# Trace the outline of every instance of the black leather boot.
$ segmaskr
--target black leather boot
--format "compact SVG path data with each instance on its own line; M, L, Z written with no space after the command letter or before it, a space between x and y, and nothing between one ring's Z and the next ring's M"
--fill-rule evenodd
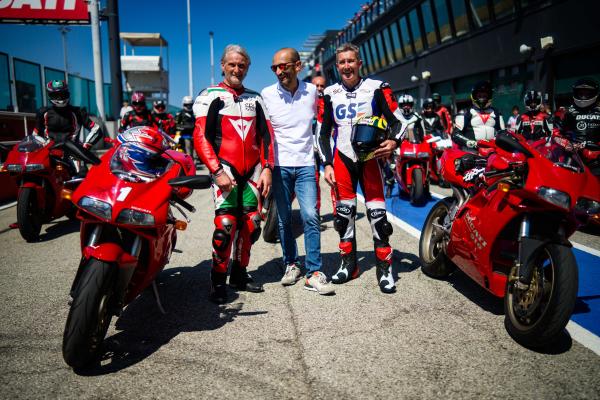
M211 272L211 288L210 299L213 303L218 304L223 304L227 302L227 297L226 280L227 274L223 273L215 272L213 269Z
M241 267L238 261L232 261L231 270L229 281L229 286L237 290L243 291L247 291L256 293L264 291L263 285L259 283L254 282L253 278L249 275L246 269Z

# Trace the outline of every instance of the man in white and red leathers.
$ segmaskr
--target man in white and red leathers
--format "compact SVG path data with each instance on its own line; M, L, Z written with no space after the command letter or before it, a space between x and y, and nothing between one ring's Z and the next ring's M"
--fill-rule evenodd
M261 198L267 195L271 186L273 157L273 132L263 100L259 94L244 87L242 83L250 65L250 58L245 49L237 45L230 45L225 48L221 61L221 68L225 79L221 83L203 90L196 99L193 108L196 119L194 133L194 148L213 176L213 195L215 203L215 230L212 238L213 254L211 278L212 285L211 300L216 303L223 303L227 301L226 281L228 265L231 258L231 269L229 285L237 289L255 292L263 291L262 285L255 283L246 271L249 262L251 245L259 238L261 217L259 213Z
M336 49L336 66L342 81L326 88L319 106L318 119L321 124L319 142L324 164L324 180L337 191L337 198L334 225L340 236L339 246L341 258L340 267L332 278L332 283L343 283L359 275L356 257L355 223L356 209L356 188L360 182L367 209L367 214L372 230L377 263L376 268L377 279L381 290L386 293L395 292L395 284L391 266L392 262L392 249L389 244L389 237L392 232L392 225L387 221L383 185L383 176L380 160L386 160L398 146L401 140L400 131L400 123L393 114L397 104L389 85L378 80L363 78L358 74L362 63L357 46L347 43ZM374 157L364 162L359 162L351 144L352 129L360 118L371 116L385 117L390 129L389 136L374 153Z

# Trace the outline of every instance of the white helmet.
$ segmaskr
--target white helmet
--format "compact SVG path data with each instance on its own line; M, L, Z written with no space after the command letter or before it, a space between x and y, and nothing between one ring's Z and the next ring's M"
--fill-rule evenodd
M183 108L189 111L192 109L193 103L194 102L192 97L190 96L184 96L182 100L182 102Z
M399 96L398 100L398 104L403 114L408 115L412 113L414 105L414 100L412 96L408 94L403 94Z

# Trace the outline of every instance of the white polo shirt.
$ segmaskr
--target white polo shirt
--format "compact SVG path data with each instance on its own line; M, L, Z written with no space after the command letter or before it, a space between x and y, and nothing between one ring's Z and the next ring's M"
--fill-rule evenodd
M313 147L314 141L312 129L312 124L316 114L316 107L318 98L316 87L312 84L300 81L294 96L281 86L279 82L263 89L261 95L265 102L274 132L274 160L276 166L291 167L314 166L314 152Z

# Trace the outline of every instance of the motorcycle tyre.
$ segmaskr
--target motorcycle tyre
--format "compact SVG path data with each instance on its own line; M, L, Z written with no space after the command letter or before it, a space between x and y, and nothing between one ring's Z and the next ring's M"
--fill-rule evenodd
M529 348L537 348L544 347L558 340L561 333L570 319L575 305L578 288L578 267L574 256L570 248L562 245L550 243L545 248L552 261L553 266L553 276L551 297L542 316L531 328L525 329L519 327L512 310L511 305L514 298L509 290L509 284L507 283L506 293L504 297L505 327L510 336L518 343Z
M28 242L34 242L38 241L42 225L42 211L38 206L35 189L26 187L20 190L19 192L17 204L17 221L19 230L22 237Z
M113 280L114 270L112 265L91 257L84 266L77 290L75 291L64 330L62 351L65 362L74 369L80 369L90 366L99 356L102 349L102 344L112 317L108 310L111 295L114 284ZM99 317L104 314L104 318Z
M421 205L425 203L427 199L427 193L424 186L423 179L423 175L419 169L414 169L412 172L412 185L410 189L410 201L411 205Z
M426 251L425 246L429 246L432 244L426 242L430 240L431 230L433 229L432 222L433 218L443 218L449 211L453 204L454 200L452 197L446 197L434 205L427 216L422 229L419 244L419 256L421 265L421 269L425 275L435 279L445 279L455 271L456 267L448 258L444 252L440 251L434 259L429 262L424 259L424 255ZM445 209L440 216L436 216L440 209Z
M275 200L271 197L270 201L271 203L264 223L263 232L262 236L265 242L270 243L276 243L278 236L278 219L277 208Z

